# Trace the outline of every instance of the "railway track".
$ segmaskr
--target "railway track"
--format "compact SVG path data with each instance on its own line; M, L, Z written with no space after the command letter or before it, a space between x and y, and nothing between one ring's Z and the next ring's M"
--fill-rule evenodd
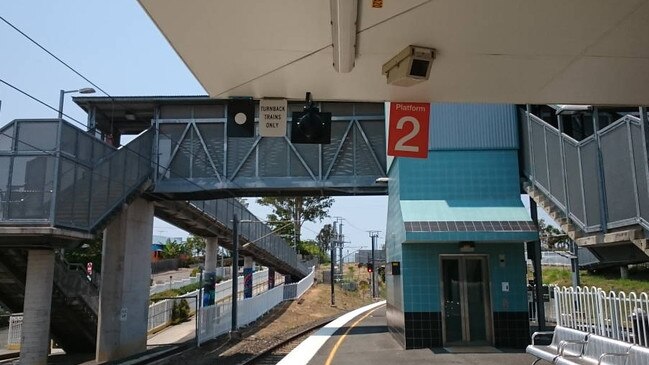
M301 329L297 332L290 335L276 343L259 352L255 355L236 365L275 365L284 357L300 344L302 341L335 318L336 317L331 317L306 326Z

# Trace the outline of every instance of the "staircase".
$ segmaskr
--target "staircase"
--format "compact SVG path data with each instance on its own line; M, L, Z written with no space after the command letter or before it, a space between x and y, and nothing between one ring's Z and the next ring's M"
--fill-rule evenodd
M531 183L527 181L523 183L523 188L527 193L536 203L540 207L559 225L561 230L568 235L569 238L574 241L584 236L583 232L579 230L558 206L551 201L548 197Z
M91 353L95 351L99 289L85 277L85 273L74 265L70 265L57 256L55 267L51 314L50 333L55 342L59 345L68 353ZM3 249L0 253L0 296L3 302L11 312L23 312L23 307L27 261L27 251L19 249Z
M524 110L520 111L521 133L522 171L524 176L523 189L561 228L579 247L581 251L588 250L587 254L580 253L580 257L590 258L581 264L587 267L622 265L649 261L648 239L645 232L649 227L649 189L646 141L640 118L620 112L601 112L596 111L582 111L586 115L551 116L559 119L555 125L548 119L549 113L545 113L545 120ZM561 131L554 125L563 126L564 130L572 130L566 125L574 121L593 121L593 113L599 113L595 120L603 119L607 114L609 123L589 135L579 134L580 141Z
M13 312L22 312L23 308L27 259L27 248L56 249L78 245L81 239L88 239L101 230L131 201L140 196L156 202L155 215L197 234L208 237L219 237L226 246L232 235L232 215L236 213L240 219L254 222L259 220L235 199L227 199L193 202L168 200L166 196L148 193L154 171L152 161L155 132L153 127L142 132L127 145L116 149L61 120L16 120L0 129L1 134L17 139L21 130L34 129L34 123L61 137L57 142L32 145L27 149L19 143L0 145L7 157L8 167L22 162L26 171L23 184L12 186L0 186L0 300ZM53 338L67 352L94 352L97 329L99 288L86 278L83 269L58 259L55 268L50 331ZM248 224L240 227L242 252L254 257L256 261L275 268L279 272L292 275L297 280L308 274L308 269L298 262L296 253L266 226Z

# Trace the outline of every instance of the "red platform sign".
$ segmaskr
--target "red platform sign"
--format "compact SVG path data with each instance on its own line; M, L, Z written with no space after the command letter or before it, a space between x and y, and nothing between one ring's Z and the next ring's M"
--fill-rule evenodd
M430 103L400 103L392 102L390 106L390 116L388 132L388 147L387 154L391 156L400 157L404 157L427 158L428 154L429 129L430 107Z

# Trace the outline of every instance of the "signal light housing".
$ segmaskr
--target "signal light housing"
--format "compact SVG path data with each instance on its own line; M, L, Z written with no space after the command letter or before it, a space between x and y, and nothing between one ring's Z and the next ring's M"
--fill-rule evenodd
M303 112L295 112L292 114L291 133L291 142L305 144L329 144L331 141L331 113L324 112L320 112L311 99L311 95L307 91L306 100L306 104Z

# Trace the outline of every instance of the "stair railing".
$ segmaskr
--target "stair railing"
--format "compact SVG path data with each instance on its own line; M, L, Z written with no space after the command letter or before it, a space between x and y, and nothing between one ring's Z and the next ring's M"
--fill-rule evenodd
M577 141L540 118L523 110L521 115L525 117L522 130L524 143L525 165L522 169L529 179L564 215L572 220L578 228L587 233L592 233L637 224L649 229L649 168L644 157L646 153L640 118L630 115L625 115L581 141Z

